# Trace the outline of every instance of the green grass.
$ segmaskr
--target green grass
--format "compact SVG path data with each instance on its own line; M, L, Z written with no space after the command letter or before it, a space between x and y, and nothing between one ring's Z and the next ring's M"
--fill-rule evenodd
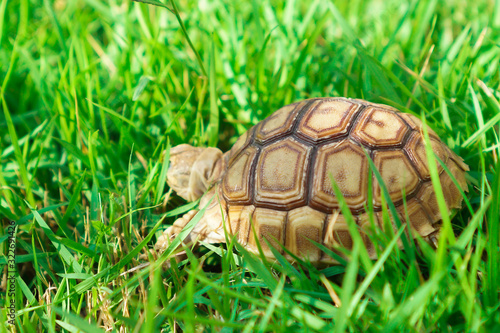
M183 331L264 332L314 331L421 332L500 332L500 128L500 1L368 1L184 1L164 3L171 10L147 4L103 0L57 1L0 0L0 215L4 224L0 236L2 277L6 274L8 220L17 221L16 324L18 332L48 331L91 332L110 330L129 332ZM167 164L163 153L168 147L187 142L201 146L212 145L227 150L244 131L286 103L317 96L344 96L384 103L418 115L423 114L427 123L470 166L468 198L470 205L444 221L451 228L436 251L426 243L405 244L406 252L398 249L394 235L378 232L373 237L387 248L378 261L369 261L365 250L356 245L344 264L319 270L305 262L292 266L281 256L274 265L246 252L239 244L201 246L179 264L171 260L172 248L159 258L150 256L150 265L145 267L143 258L166 226L192 207L173 194L165 183ZM4 278L0 286L0 321L6 321L7 283ZM14 330L14 326L0 325L0 331ZM159 269L164 261L172 263L168 269Z

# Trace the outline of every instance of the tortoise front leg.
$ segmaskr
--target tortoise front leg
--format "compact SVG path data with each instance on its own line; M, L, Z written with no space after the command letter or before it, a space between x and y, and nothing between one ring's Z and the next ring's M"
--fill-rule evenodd
M223 226L223 220L227 221L226 204L224 200L219 200L218 190L218 186L215 186L203 196L200 202L200 207L204 208L205 210L203 215L183 241L182 244L189 246L195 244L199 241L204 241L210 243L221 243L225 242ZM191 221L200 210L191 210L180 218L176 220L172 226L168 227L158 239L155 248L159 253L163 253L172 242ZM181 250L176 256L177 262L183 255L185 259L185 252Z
M191 210L181 217L176 220L172 226L168 227L158 239L155 245L155 249L160 253L162 253L166 250L173 240L191 220L196 214L199 210ZM190 233L185 239L183 243L186 244L190 244L195 239L192 239L192 233Z

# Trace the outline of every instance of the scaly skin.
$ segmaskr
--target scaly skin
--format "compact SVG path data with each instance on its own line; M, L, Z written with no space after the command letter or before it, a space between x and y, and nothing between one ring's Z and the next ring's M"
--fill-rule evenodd
M200 148L191 146L187 144L184 144L174 147L170 151L170 166L167 175L167 181L170 187L180 196L188 201L194 201L201 197L209 188L219 180L222 175L224 165L221 151L216 148Z

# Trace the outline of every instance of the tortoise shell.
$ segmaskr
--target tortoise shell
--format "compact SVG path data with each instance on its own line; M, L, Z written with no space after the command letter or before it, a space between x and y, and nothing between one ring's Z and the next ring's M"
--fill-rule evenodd
M229 221L226 226L230 234L236 235L238 242L257 253L256 238L267 257L274 258L264 238L279 251L283 252L281 244L292 253L315 263L334 263L333 259L321 252L313 241L334 249L340 247L351 248L353 244L346 221L340 210L339 201L332 188L332 179L337 183L356 221L370 256L376 259L376 251L368 236L371 224L367 209L371 199L376 222L382 228L382 194L376 178L370 171L368 158L372 159L384 182L402 220L409 219L412 230L427 239L438 232L441 217L431 181L423 138L422 123L418 118L388 106L344 98L315 98L284 106L241 136L229 152L223 156L221 177L206 197L216 196L219 200L213 200L206 212L205 221L221 229L223 220ZM464 172L469 169L461 159L446 146L432 130L428 129L432 148L435 154L451 172L463 191L468 190ZM436 163L446 202L450 209L460 208L462 200L461 193L441 164Z

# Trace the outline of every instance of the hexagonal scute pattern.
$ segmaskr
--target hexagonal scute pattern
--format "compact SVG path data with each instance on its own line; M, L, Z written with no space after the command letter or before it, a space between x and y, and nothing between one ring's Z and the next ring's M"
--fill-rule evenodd
M311 102L303 101L305 102L296 103L283 107L275 112L264 120L258 125L256 130L255 139L259 142L264 143L270 140L274 140L291 132L293 125L295 119L299 111L306 105Z
M360 117L359 121L355 125L351 133L351 135L362 143L372 147L385 147L401 145L405 136L408 132L409 128L395 112L387 110L368 107Z
M375 151L373 160L375 165L379 171L386 187L393 202L395 203L403 198L403 189L406 196L410 195L417 187L419 183L419 179L418 175L410 161L402 150L388 150L384 151ZM374 178L374 206L381 207L381 189L375 176Z
M462 196L459 189L455 184L447 172L443 171L440 176L440 182L442 186L443 192L444 197L448 207L451 209L459 208L462 200ZM466 189L467 187L464 174L460 172L459 166L454 161L450 161L447 166L451 173L458 176L455 177L460 187L462 187L462 190Z
M348 128L354 119L354 115L359 109L359 105L344 99L324 99L313 107L308 109L305 113L297 129L298 134L305 138L307 140L318 141L327 138L329 139L338 137L347 134Z
M424 183L418 192L416 196L419 200L426 212L429 216L432 221L437 221L441 219L441 215L433 187L432 182L429 181Z
M228 163L232 163L234 159L238 156L240 152L248 146L252 139L252 135L255 129L255 126L254 126L239 137L228 153L229 154L228 159Z
M353 245L353 241L349 231L348 225L340 211L336 210L333 214L329 214L326 221L326 229L324 235L324 243L327 247L332 248L336 246L340 246L350 250Z
M252 221L254 228L250 230L249 243L251 249L258 252L256 241L256 235L263 252L268 257L273 257L272 251L269 247L267 242L279 252L284 253L280 244L283 244L284 240L285 225L287 217L287 211L280 211L272 209L260 208L256 208L254 212ZM255 229L255 235L253 232Z
M254 176L251 173L251 169L258 151L257 147L250 146L241 153L232 163L229 167L223 179L222 186L223 184L223 193L226 199L230 203L248 203L252 198L252 190L250 187L250 178Z
M259 157L256 170L256 175L255 202L270 207L280 207L288 209L306 204L305 203L306 196L305 185L310 149L292 138L287 138L265 147Z
M350 233L348 225L345 218L339 210L334 210L332 214L327 214L326 223L324 234L324 245L327 247L332 249L341 248L352 250L354 243ZM370 222L367 214L361 214L357 219L358 230L360 233L365 247L371 259L376 259L376 253L375 248L368 235L370 231Z
M314 166L314 172L312 185L310 202L311 206L323 209L330 210L338 207L338 200L335 195L332 186L330 175L339 187L346 201L352 210L363 209L363 203L367 200L368 176L368 161L363 150L358 144L347 139L342 141L322 146L318 149Z
M413 230L423 237L424 237L436 231L436 230L433 226L429 216L426 211L417 198L413 198L407 202L406 207L406 211L403 205L397 207L400 215L404 217L404 220L408 220Z
M319 243L323 242L322 241L323 228L326 215L325 214L306 206L289 211L288 216L285 245L292 253L304 258L307 257L312 262L318 261L321 255L321 251L319 249L312 241Z
M422 179L430 179L427 156L426 152L425 145L422 134L418 132L414 132L409 139L404 149L414 164ZM442 143L437 139L433 137L430 137L430 141L432 149L437 157L443 161L446 164L448 160L448 154ZM436 160L436 166L440 174L444 170L440 163Z
M229 232L231 235L235 235L239 243L243 245L247 244L249 239L250 223L251 218L255 208L252 204L247 206L230 206L228 210L229 224Z
M405 121L411 128L412 129L420 132L423 133L423 124L421 120L417 117L411 114L400 112L396 114ZM428 126L426 126L427 129L430 136L434 136L435 138L439 138L437 134Z
M366 212L370 171L368 155L372 157L392 200L396 205L397 215L402 221L409 220L413 233L428 238L440 228L436 223L441 217L434 190L430 179L422 133L422 123L418 117L400 112L392 107L370 103L365 101L340 98L316 98L285 106L241 136L224 158L228 166L219 187L226 202L216 206L212 203L204 220L214 227L227 217L229 232L251 251L257 253L259 243L266 257L273 259L272 247L282 253L282 244L294 254L315 263L339 263L317 248L311 241L321 243L343 257L345 253L342 249L352 249L353 241L345 218L339 209L338 198L334 195L330 175L339 187L351 211L370 258L375 259L381 250L372 243L369 236L374 228L382 228L385 232L398 231L392 214L384 221L381 199L381 189L374 174L372 179L374 212ZM452 173L462 191L468 190L464 172L469 168L429 129L432 149ZM461 207L462 198L459 189L442 167L438 165L444 197L450 209ZM403 205L403 194L407 198Z

